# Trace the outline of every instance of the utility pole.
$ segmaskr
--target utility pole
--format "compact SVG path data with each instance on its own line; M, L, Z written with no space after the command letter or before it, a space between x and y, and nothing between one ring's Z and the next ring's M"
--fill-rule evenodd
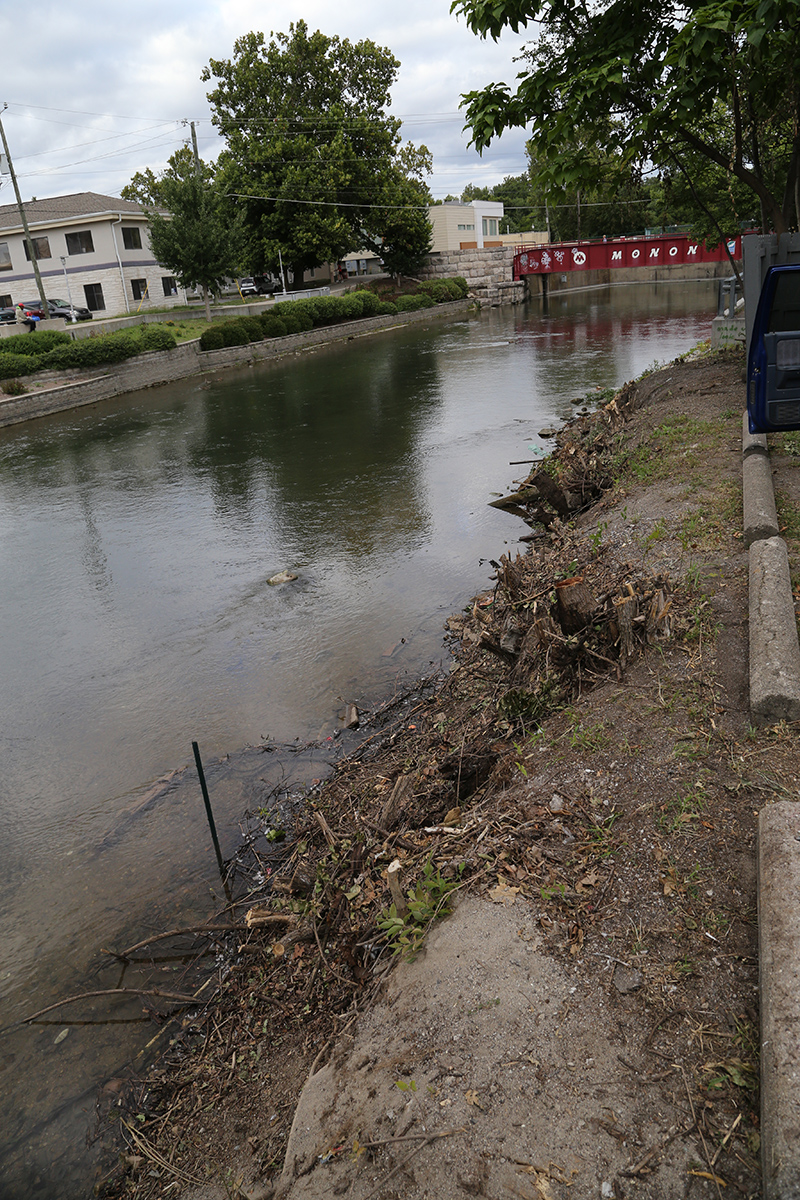
M195 165L195 171L198 178L201 178L201 169L199 156L195 122L191 120L190 125L194 159Z
M49 319L50 315L41 277L32 237L30 231L17 180L13 167L11 156L2 121L0 119L0 133L15 193L26 240L45 319ZM8 104L4 103L2 111L7 109Z
M202 170L199 156L195 122L189 121L190 126L195 168L195 173L201 188L203 187L202 174ZM206 284L202 284L203 297L206 316L206 320L210 323L211 319L210 300L208 289Z

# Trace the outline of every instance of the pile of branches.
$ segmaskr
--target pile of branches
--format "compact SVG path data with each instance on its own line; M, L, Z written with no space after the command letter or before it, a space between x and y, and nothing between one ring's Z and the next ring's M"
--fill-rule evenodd
M557 434L555 450L550 458L516 487L514 492L490 502L492 506L514 513L534 527L550 530L593 505L612 484L612 465L619 446L619 434L637 406L637 390L634 382L629 382L596 412L574 419ZM535 540L538 535L533 534L522 540Z

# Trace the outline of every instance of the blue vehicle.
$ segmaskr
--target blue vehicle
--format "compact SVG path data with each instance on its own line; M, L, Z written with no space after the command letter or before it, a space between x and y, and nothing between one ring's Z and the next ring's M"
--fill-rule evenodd
M756 313L748 358L747 377L747 403L750 433L759 433L800 429L800 265L782 265L769 268L764 281Z

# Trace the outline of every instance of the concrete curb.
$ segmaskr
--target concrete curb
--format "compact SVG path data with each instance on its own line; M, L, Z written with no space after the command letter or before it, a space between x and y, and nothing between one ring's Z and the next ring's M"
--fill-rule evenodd
M746 411L743 418L743 480L744 536L749 552L750 707L753 723L761 726L800 719L800 651L786 545L779 535L771 468L766 436L750 434Z
M791 586L787 547L783 539L776 536L752 542L749 553L749 635L750 657L750 710L753 723L762 726L800 719L800 649Z
M779 531L775 504L770 460L768 454L754 446L743 459L743 500L745 545L749 547L758 540L776 537Z
M800 1197L800 1001L800 925L796 919L800 904L800 806L790 800L762 808L759 819L758 874L759 953L761 1027L761 1120L763 1188L764 1200L789 1200Z
M800 907L800 805L786 801L766 806L759 814L758 852L759 985L761 1017L761 1153L764 1200L800 1200L800 944L800 926L795 918ZM779 537L771 469L766 436L750 434L745 411L743 423L743 473L744 537L749 549L749 638L750 708L752 723L761 726L800 719L800 652L786 543Z

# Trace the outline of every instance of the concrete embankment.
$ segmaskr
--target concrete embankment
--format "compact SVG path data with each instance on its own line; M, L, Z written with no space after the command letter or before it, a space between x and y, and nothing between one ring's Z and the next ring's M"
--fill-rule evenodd
M473 300L460 300L409 313L367 318L240 346L208 351L201 350L199 340L183 343L173 350L146 353L108 369L102 366L89 371L54 372L25 378L25 385L34 389L21 396L1 396L0 401L0 426L6 426L91 404L123 394L233 367L275 360L337 342L346 341L405 326L461 316L473 306Z

